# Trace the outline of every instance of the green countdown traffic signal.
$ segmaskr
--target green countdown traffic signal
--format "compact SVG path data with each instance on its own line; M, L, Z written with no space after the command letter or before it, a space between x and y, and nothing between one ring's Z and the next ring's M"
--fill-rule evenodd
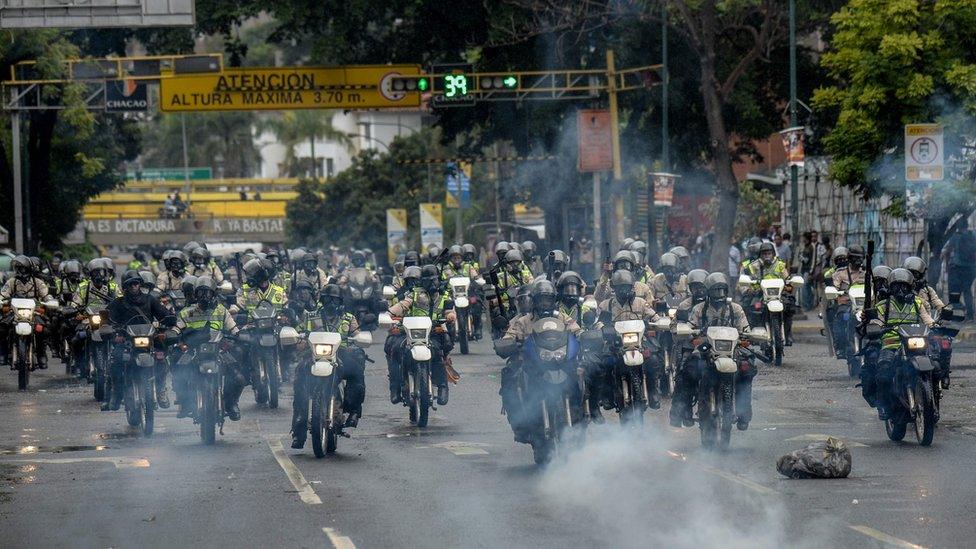
M466 96L468 93L468 77L463 74L450 74L444 76L444 83L443 87L444 91L444 97L451 98Z
M398 92L409 91L416 91L425 92L430 89L430 80L426 77L420 77L413 76L409 77L396 77L391 80L391 89Z

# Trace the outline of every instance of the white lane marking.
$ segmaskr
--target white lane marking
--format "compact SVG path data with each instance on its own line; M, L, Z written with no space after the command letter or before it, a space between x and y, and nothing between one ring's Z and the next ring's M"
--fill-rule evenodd
M324 532L335 549L356 549L355 545L350 538L342 535L335 528L323 527L322 530Z
M740 476L706 465L689 460L685 454L670 450L665 451L668 456L677 461L688 463L718 477L734 482L762 495L772 495L778 493L772 489Z
M490 453L486 450L482 448L489 444L474 442L469 442L449 441L447 442L433 444L432 447L444 449L449 451L457 456L476 455L487 455Z
M280 440L267 439L267 442L276 460L285 473L289 480L295 488L299 496L304 503L312 505L323 503L314 491L301 472L285 452Z
M849 528L862 534L868 536L889 546L905 549L925 549L924 546L912 543L890 535L870 527L863 525L849 525Z
M20 459L8 459L0 460L0 462L14 462L52 464L64 464L90 462L97 462L112 463L117 469L136 468L150 468L150 460L143 458L113 457L98 456L98 457L62 458L42 458Z
M831 435L811 433L784 439L788 442L808 441L811 442L825 441L832 436ZM848 447L868 447L868 445L858 442L846 439L841 439Z

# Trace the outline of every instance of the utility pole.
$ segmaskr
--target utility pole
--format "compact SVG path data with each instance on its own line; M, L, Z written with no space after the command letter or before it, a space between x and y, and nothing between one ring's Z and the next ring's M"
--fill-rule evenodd
M661 122L661 167L664 172L670 172L669 131L669 77L668 66L669 62L668 41L668 21L667 2L662 2L661 10L662 58L662 65L661 72L662 86L661 107L662 111ZM666 225L662 222L662 235L656 235L656 224L658 217L657 208L654 203L654 176L648 183L648 243L647 241L648 251L647 263L651 264L658 255L659 250L658 241L659 236L663 239L663 234L666 230ZM660 216L666 216L666 210L662 209Z
M184 191L186 198L186 203L189 204L190 200L190 185L188 161L188 148L186 132L185 113L181 113L181 124L182 146L183 171L184 173Z
M21 161L21 130L20 126L21 116L19 111L13 111L12 116L12 152L14 195L14 219L15 251L19 254L25 253L24 240L22 172ZM11 89L11 98L16 101L17 89Z
M797 73L796 50L796 25L795 0L789 0L789 37L790 85L790 128L796 127L798 123L797 116ZM798 242L799 228L798 166L790 165L791 189L791 222L792 242ZM793 258L783 258L789 261Z
M622 180L622 171L621 162L619 116L617 98L617 80L613 50L607 50L606 54L607 88L611 121L611 141L613 157L613 179L616 183ZM624 239L624 200L621 192L616 192L613 197L613 208L614 226L610 236L615 247Z

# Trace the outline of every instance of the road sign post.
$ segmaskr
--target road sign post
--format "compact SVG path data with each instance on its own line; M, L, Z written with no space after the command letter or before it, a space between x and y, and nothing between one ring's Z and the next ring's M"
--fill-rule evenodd
M925 182L942 181L944 177L944 155L943 128L938 124L910 124L905 126L905 179L909 182Z

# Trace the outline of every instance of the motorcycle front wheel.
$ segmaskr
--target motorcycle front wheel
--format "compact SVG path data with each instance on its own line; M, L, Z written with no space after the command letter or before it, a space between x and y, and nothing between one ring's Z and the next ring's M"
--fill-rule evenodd
M268 360L263 352L258 355L255 371L252 376L252 384L255 396L255 400L257 404L267 404L269 401L269 390L268 392L269 379Z
M645 397L643 393L643 376L632 373L622 376L621 387L624 392L625 397L623 407L620 413L620 422L638 426L643 425L644 419Z
M411 416L415 416L417 427L422 428L428 426L429 416L429 412L431 405L431 391L429 365L428 363L418 363L414 368L412 393Z
M731 434L733 426L735 422L734 395L734 387L732 379L728 379L721 382L719 389L719 394L721 397L721 432L719 433L718 446L720 450L726 450L730 447Z
M460 309L457 316L458 332L458 338L459 348L462 355L466 355L469 354L468 323L468 316L467 309Z
M23 337L18 338L16 350L17 351L16 362L18 374L18 389L22 391L27 390L29 384L30 368L30 350L27 341Z
M318 387L312 400L310 425L313 451L317 458L322 458L335 452L337 446L332 421L333 408L332 387L332 378L318 380L322 385Z
M775 366L782 366L783 361L784 343L782 317L778 314L770 314L769 323L770 334L772 338L773 357Z
M701 446L706 449L712 449L717 445L718 431L718 425L717 416L715 409L720 397L712 387L698 397L698 412Z
M200 421L200 431L201 441L206 445L212 445L215 443L217 419L217 415L220 408L218 401L218 392L216 388L216 380L208 377L200 381L200 387L198 390L198 410Z
M279 405L279 395L281 380L281 366L279 362L279 358L276 352L272 352L268 357L268 361L266 365L268 378L268 384L267 388L268 398L268 406L272 409L277 409Z
M142 385L143 394L142 403L144 409L143 428L143 432L145 436L149 437L153 435L154 427L154 414L156 403L155 401L156 397L155 382L154 375L149 371L142 371L139 376L144 378Z
M935 405L931 381L932 380L920 377L916 380L913 388L915 405L916 409L914 412L915 418L915 432L917 440L921 446L929 446L933 442L935 431Z
M143 418L142 415L143 411L142 402L142 392L138 380L138 376L134 374L132 370L126 373L125 392L125 406L127 421L131 427L141 427Z

